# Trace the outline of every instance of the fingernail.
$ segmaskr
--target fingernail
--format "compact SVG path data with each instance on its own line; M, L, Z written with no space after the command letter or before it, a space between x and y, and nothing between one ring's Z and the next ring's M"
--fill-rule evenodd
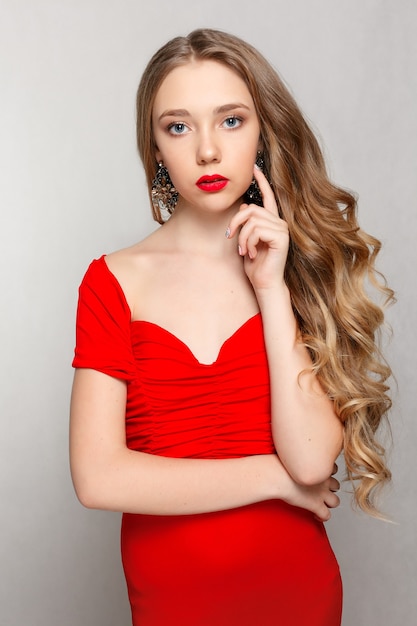
M261 171L261 167L256 163L255 164L255 169L258 169L256 170Z
M238 245L238 249L239 255L243 256L242 255L242 249L240 245Z
M230 234L231 232L229 227L228 226L225 232L225 237L228 238L230 237Z

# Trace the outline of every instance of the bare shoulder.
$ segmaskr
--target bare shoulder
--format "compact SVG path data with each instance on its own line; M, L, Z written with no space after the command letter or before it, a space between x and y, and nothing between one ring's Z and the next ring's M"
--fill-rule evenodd
M158 253L163 251L163 237L158 229L142 240L131 246L110 253L106 255L105 260L110 270L118 277L128 277L130 273L134 273L139 269Z
M149 291L149 284L155 274L161 266L166 255L165 237L161 231L162 229L159 228L147 237L134 245L111 253L105 256L105 261L111 273L115 276L121 287L132 312L133 320L136 316L136 310L138 301L143 301L141 297Z

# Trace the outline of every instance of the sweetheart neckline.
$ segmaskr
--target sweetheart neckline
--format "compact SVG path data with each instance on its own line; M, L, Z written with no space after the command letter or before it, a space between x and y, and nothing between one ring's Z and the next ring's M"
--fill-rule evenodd
M204 363L198 358L186 342L172 332L157 323L146 320L131 320L131 325L147 325L155 328L169 336L173 339L186 350L197 364L202 367L211 367L217 365L220 359L223 351L227 344L234 339L252 322L260 317L262 313L257 312L240 325L231 335L224 340L219 349L215 360L210 363Z
M218 351L217 358L211 363L204 363L198 359L186 342L164 327L154 322L146 320L130 320L130 324L147 324L159 329L176 340L178 344L182 345L191 356L196 363L202 367L209 367L214 366L219 362L222 352L226 345L248 325L251 321L261 317L260 310L244 322L226 339L222 343ZM109 267L106 260L106 255L104 254L96 260L104 266L105 270L112 279L121 297L126 310L131 316L132 312L123 289L118 279Z

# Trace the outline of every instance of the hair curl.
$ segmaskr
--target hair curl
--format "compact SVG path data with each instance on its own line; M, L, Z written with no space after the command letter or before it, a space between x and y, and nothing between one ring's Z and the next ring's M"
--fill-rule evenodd
M379 332L384 320L383 308L370 299L368 292L369 285L382 294L385 305L394 300L393 293L375 267L375 261L381 246L379 241L361 230L357 222L355 197L329 180L320 146L291 94L267 60L253 47L235 36L213 29L197 29L185 37L176 37L163 46L151 59L143 75L137 94L137 142L150 190L156 167L156 147L152 130L152 108L158 88L171 70L192 60L215 60L234 70L245 82L252 96L259 119L266 171L277 201L280 215L288 224L291 240L285 275L304 342L310 352L315 373L334 404L344 427L344 454L347 476L353 483L355 503L368 514L377 515L376 494L392 477L385 461L385 449L375 436L391 406L387 382L392 373L379 350ZM151 202L154 219L162 224L163 218Z

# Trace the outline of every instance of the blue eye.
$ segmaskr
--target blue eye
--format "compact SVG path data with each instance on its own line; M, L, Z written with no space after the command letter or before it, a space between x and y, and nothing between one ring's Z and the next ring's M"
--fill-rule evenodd
M240 126L242 122L241 118L240 118L236 116L231 116L227 118L226 118L224 122L223 123L226 127L232 129L236 128Z
M176 135L180 135L185 133L187 129L187 126L183 123L172 123L168 128L168 130L171 134Z

